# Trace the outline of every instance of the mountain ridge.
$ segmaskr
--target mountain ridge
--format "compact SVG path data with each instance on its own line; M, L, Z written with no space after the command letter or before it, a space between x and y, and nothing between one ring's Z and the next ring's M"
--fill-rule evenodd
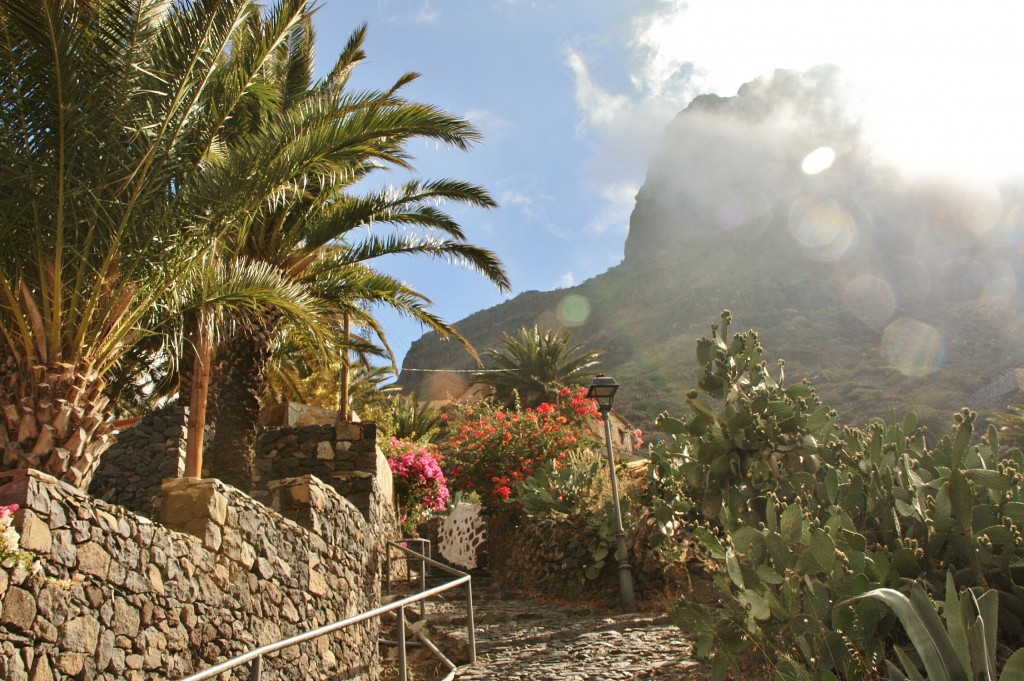
M695 99L667 128L663 150L654 159L635 203L621 264L576 286L549 292L531 291L460 321L456 326L478 349L499 346L503 334L524 326L571 327L574 341L604 352L602 368L622 385L616 409L648 430L660 411L682 412L684 392L696 382L695 342L726 308L733 312L735 329L758 329L770 359L785 358L787 382L808 378L847 424L914 408L933 429L942 428L968 396L1008 370L1024 364L1024 309L1015 294L1022 275L1017 240L1024 227L1021 187L1011 185L982 191L945 180L908 180L876 162L859 136L859 124L843 110L844 89L837 68L824 66L803 73L780 71L746 85L732 98L708 96ZM423 397L440 398L459 393L467 375L422 374L404 369L428 368L471 369L476 365L464 350L428 334L411 345L399 384ZM802 159L820 147L836 154L832 166L816 175L801 170Z

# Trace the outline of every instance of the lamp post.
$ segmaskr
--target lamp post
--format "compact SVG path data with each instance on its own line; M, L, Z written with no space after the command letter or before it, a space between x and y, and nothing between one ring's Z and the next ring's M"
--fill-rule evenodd
M607 452L611 481L617 548L616 554L618 561L620 601L623 613L632 613L637 611L631 568L628 560L618 492L614 456L612 446L612 435L610 413L614 396L619 386L611 376L597 376L593 380L586 397L595 398L604 420Z

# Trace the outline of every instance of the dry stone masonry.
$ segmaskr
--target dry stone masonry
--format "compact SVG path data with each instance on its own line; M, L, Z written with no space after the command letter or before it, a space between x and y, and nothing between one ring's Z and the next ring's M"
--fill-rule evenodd
M368 519L371 514L371 501L392 488L391 469L376 448L376 425L372 423L345 422L329 425L317 425L271 429L263 433L257 441L255 456L256 479L253 495L259 497L275 480L307 474L314 475L332 486L364 513Z
M272 509L215 480L175 479L163 483L161 511L164 525L83 494L40 471L22 470L0 473L0 504L20 504L14 523L22 537L22 548L35 552L40 573L33 575L11 568L0 568L0 678L10 681L175 679L254 647L375 607L379 602L383 534L370 526L363 514L328 485L309 475L267 484ZM264 679L375 679L378 673L376 642L379 624L372 620L267 659Z
M333 487L358 508L371 523L387 526L393 513L392 476L386 460L376 448L376 424L355 422L295 427L269 428L261 434L255 445L255 482L249 496L261 501L269 501L272 486L277 480L311 474ZM163 480L181 476L184 471L185 444L187 439L187 408L171 405L148 415L137 424L118 433L116 442L105 454L89 489L91 495L125 507L150 518L157 518L162 497L161 486ZM206 455L208 459L216 456L216 441L214 437Z
M115 442L104 454L89 489L92 496L117 504L150 518L155 518L159 508L162 480L183 475L187 436L187 408L180 406L169 406L148 414L137 424L118 433Z

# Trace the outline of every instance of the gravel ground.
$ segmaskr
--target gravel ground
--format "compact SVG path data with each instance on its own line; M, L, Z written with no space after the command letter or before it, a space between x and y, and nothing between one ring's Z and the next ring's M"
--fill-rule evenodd
M541 601L519 592L504 591L487 576L473 576L473 589L477 662L469 666L463 587L451 591L449 599L428 603L426 628L429 638L457 664L466 665L457 670L454 678L463 681L611 681L623 679L679 681L705 681L709 676L707 667L690 659L690 645L665 614L648 612L629 615L620 615L595 607ZM448 670L423 649L410 649L410 680L415 681L433 681L445 676ZM385 653L384 681L398 678L393 648ZM419 613L410 612L410 620Z

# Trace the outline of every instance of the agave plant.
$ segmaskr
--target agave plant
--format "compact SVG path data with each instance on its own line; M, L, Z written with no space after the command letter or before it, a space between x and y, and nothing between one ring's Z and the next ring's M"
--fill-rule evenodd
M980 593L975 589L966 589L958 594L951 574L947 574L945 599L943 607L944 625L927 593L919 583L914 582L908 596L894 589L878 588L848 600L844 604L864 599L872 599L882 602L892 610L902 623L924 672L905 650L899 647L894 648L902 669L890 660L886 662L892 681L1013 681L1024 677L1024 649L1017 650L1007 660L997 676L996 638L998 627L998 593L992 589Z

